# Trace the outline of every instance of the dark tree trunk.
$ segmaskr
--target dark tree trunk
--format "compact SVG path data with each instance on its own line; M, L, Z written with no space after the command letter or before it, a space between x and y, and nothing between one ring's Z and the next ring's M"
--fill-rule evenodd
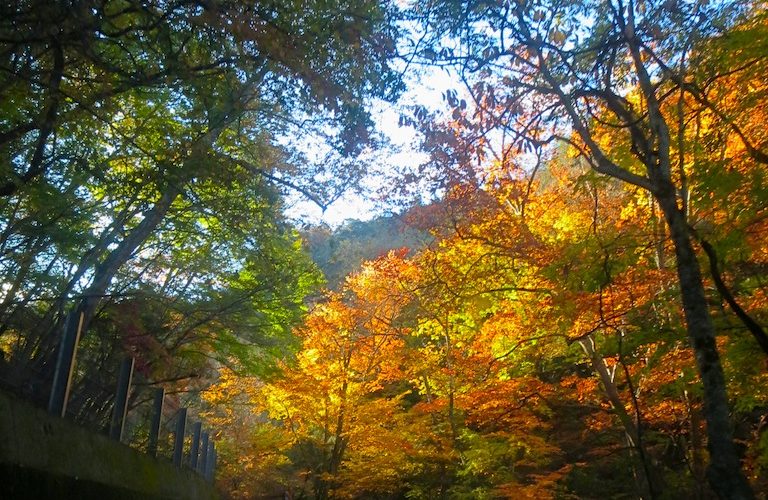
M82 334L87 335L88 328L116 274L132 257L157 228L168 213L173 203L182 192L187 181L193 178L202 163L206 160L209 150L227 123L223 121L216 127L210 129L196 140L176 176L171 176L159 198L152 207L145 211L142 221L128 233L94 268L94 275L90 285L84 290L80 299L73 305L70 312L78 316L83 313ZM57 320L52 331L42 337L36 350L37 354L27 353L26 358L31 360L31 366L35 376L39 381L37 385L42 391L50 387L55 347L62 336L64 325Z
M733 442L733 430L731 426L724 374L716 346L714 326L708 308L700 267L693 248L692 239L685 216L677 205L674 187L669 183L655 193L668 224L677 260L676 265L687 329L704 389L704 404L703 411L707 426L708 448L710 460L706 475L712 487L721 499L752 499L754 495L741 469L740 459Z

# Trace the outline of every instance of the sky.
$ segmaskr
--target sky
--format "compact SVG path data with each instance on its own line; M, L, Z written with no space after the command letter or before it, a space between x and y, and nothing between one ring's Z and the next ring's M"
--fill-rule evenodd
M363 179L362 185L374 191L381 185L383 175L392 174L417 165L426 160L426 155L418 150L418 135L413 128L399 125L400 113L408 113L408 107L419 104L431 109L443 108L442 93L453 86L453 79L442 69L433 69L420 76L414 75L407 79L408 89L397 103L376 102L372 107L372 116L377 130L387 138L391 146L386 149L372 152L371 156L370 174ZM297 196L289 199L286 215L301 225L313 225L326 224L334 228L342 225L344 221L349 219L368 220L384 213L386 209L372 198L350 191L330 205L324 212L316 205Z

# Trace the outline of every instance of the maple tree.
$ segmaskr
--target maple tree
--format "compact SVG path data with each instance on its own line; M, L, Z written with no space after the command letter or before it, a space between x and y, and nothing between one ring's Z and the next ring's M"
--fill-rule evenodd
M308 489L318 498L355 496L369 491L386 492L398 491L400 477L406 468L403 457L409 442L398 430L406 421L396 415L403 394L379 395L393 391L389 384L398 379L399 366L391 364L403 344L392 321L401 305L397 299L388 300L375 294L384 293L382 277L377 280L378 291L365 285L371 280L369 269L348 282L344 292L330 295L310 313L298 333L303 343L294 365L285 365L282 375L258 388L252 388L255 411L263 412L265 421L276 425L286 440L285 454L296 469L295 476L285 488ZM225 389L230 383L224 379L220 384Z
M451 497L547 497L605 487L608 473L612 490L652 498L673 491L705 492L702 486L706 464L702 393L690 351L681 342L683 314L676 302L677 280L669 261L672 249L659 235L658 213L651 197L616 182L597 177L565 149L545 157L534 177L511 164L496 163L485 167L485 183L454 183L440 202L413 212L436 237L434 245L411 254L395 252L363 265L338 293L328 295L315 309L300 330L304 343L296 364L285 366L285 378L259 387L259 397L272 400L253 404L256 411L270 411L272 421L259 424L293 433L293 444L283 451L292 473L283 480L283 488L342 498L404 493L414 498ZM741 374L730 386L744 415L767 400L746 385L762 383L763 371L747 371L731 365L749 352L748 336L720 338L727 371ZM390 339L392 349L377 349L375 365L390 371L371 380L372 386L351 384L365 380L360 365L375 338ZM760 475L761 445L754 440L747 463L753 474ZM617 470L632 472L618 477Z
M503 3L481 7L471 2L447 2L424 14L427 35L434 38L425 58L456 66L475 105L473 117L463 111L467 103L449 95L455 108L454 117L483 142L491 130L506 130L512 137L512 147L528 151L558 142L569 144L595 172L620 180L633 188L649 192L663 220L662 227L671 244L687 332L704 386L704 409L710 454L708 473L711 484L722 497L750 498L753 494L742 472L733 441L725 379L715 339L715 327L708 305L704 281L695 248L696 231L691 229L686 200L686 177L679 172L687 164L682 150L676 152L671 130L678 117L685 124L684 109L676 115L669 113L670 96L683 95L677 103L684 108L686 96L718 117L755 163L763 164L764 154L738 125L728 119L726 108L714 104L696 81L689 78L689 57L696 63L709 39L718 39L724 29L737 34L760 15L760 5L685 5L674 2L543 2ZM710 84L728 71L717 71L706 75ZM765 55L757 52L746 68Z
M758 41L765 25L761 7L751 4L728 14L726 7L697 4L680 13L665 3L612 4L585 2L540 4L443 2L413 12L427 27L416 55L431 64L455 65L467 91L445 93L452 119L437 123L422 109L404 122L422 125L430 160L415 177L434 181L441 200L413 210L411 218L435 238L429 246L409 254L390 254L363 265L338 294L327 296L299 330L305 342L295 365L285 366L285 379L268 383L265 392L293 405L290 420L316 454L292 459L295 472L308 470L317 496L406 495L411 498L539 498L588 495L597 490L652 499L683 492L698 497L749 498L765 484L766 448L759 416L766 403L761 334L765 315L763 138L764 48ZM391 370L368 391L349 383L368 341L379 336L391 339L393 349L377 351L377 365ZM272 425L285 430L286 413ZM596 21L576 26L588 12ZM732 429L745 448L734 448ZM382 450L388 461L380 463L374 450ZM738 57L724 56L737 46ZM681 28L687 39L672 34Z

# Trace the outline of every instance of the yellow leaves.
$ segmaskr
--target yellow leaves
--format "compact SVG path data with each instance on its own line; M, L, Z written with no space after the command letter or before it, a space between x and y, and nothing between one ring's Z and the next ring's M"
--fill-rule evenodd
M300 364L307 365L316 364L320 359L321 352L316 348L309 348L302 351L299 355L300 360Z
M638 191L635 196L630 198L620 207L618 220L617 223L620 227L628 224L633 225L643 224L651 216L649 208L649 195L644 192Z
M244 377L222 366L218 382L200 394L208 409L199 413L205 424L217 430L216 441L219 454L219 465L217 469L217 481L219 487L229 492L232 498L252 498L264 492L265 485L276 479L276 474L287 462L285 451L294 443L294 436L280 428L272 425L263 411L266 402L270 397L265 384L254 377Z
M407 249L389 251L386 255L375 260L364 263L360 271L348 277L346 283L346 289L351 291L362 300L371 303L393 301L397 303L404 292L408 290L409 286L418 279L419 269L414 263L406 259Z
M201 392L201 399L206 403L212 406L225 406L239 399L251 400L262 384L256 377L246 377L236 373L228 368L222 367L219 374L219 378L216 384L210 386L205 390Z
M672 258L649 194L603 179L562 155L547 163L531 182L502 162L490 168L488 185L458 186L449 192L444 208L452 225L437 244L409 258L401 250L364 264L359 272L347 279L344 289L315 306L298 332L303 344L295 366L285 368L284 378L260 387L254 400L297 447L310 446L317 462L304 466L308 476L327 480L335 498L354 498L399 492L403 477L428 476L437 465L458 481L461 473L481 475L498 498L548 498L556 496L571 468L561 467L560 434L566 416L573 416L569 439L588 442L587 435L616 435L618 409L634 412L621 360L625 360L646 424L657 430L679 429L693 404L679 396L692 387L689 376L695 364L689 349L667 345L660 340L682 320L675 297L676 276L672 265L656 267L657 251ZM576 341L588 336L598 339L599 354L618 387L618 403L612 403ZM760 262L768 262L763 226L755 222L749 245ZM635 169L625 141L606 132L598 138ZM623 442L588 450L590 461L615 456ZM327 459L340 442L346 448L332 474ZM760 288L744 302L759 309L768 301ZM206 397L224 402L228 393L222 389ZM637 96L628 96L635 106L643 107ZM506 451L495 455L497 445ZM493 462L503 455L503 465Z
M408 421L401 412L399 406L399 398L364 401L355 409L355 417L346 434L348 446L346 459L336 479L341 486L335 490L335 496L341 498L359 498L369 492L395 493L401 487L403 478L413 472L414 466L409 460L409 454L413 452L414 444L410 439L414 432L423 432L419 425Z

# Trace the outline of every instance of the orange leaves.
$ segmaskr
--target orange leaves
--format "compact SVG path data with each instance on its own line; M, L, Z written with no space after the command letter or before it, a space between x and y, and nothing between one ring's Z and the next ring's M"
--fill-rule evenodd
M562 488L558 483L567 477L568 473L572 470L573 464L567 464L557 470L548 473L531 475L530 480L533 482L528 484L512 483L503 484L494 491L502 498L515 499L548 500L560 497L557 493Z
M360 273L349 278L343 292L328 294L325 301L315 306L299 330L303 343L294 366L284 366L284 377L265 385L262 391L264 409L293 436L294 447L310 446L320 453L306 464L312 476L339 498L353 497L365 491L395 491L398 486L397 478L407 466L404 456L408 441L396 429L402 396L397 394L382 395L403 378L401 363L404 342L401 331L395 320L404 305L407 277L415 271L403 258L405 254L392 252L387 256L366 265ZM398 279L404 284L398 288Z
M339 485L334 496L344 498L359 498L368 492L395 493L401 486L403 477L413 473L414 467L408 456L414 452L411 433L424 431L417 426L406 420L399 409L399 402L397 398L386 400L365 401L356 409L348 431L345 436L349 443L344 462L336 479Z
M467 497L549 498L570 494L566 489L594 470L638 467L636 454L629 455L623 437L641 425L649 456L691 430L699 407L691 351L680 342L682 317L677 299L677 279L661 221L647 194L605 180L557 156L528 180L522 171L506 172L505 162L493 167L489 184L452 185L444 202L429 208L443 238L412 257L398 250L364 264L339 293L328 293L297 330L303 344L294 364L285 363L283 378L254 386L248 397L274 428L278 444L291 459L296 483L322 485L335 499L404 495L404 488ZM223 376L220 388L205 397L220 402L235 394L236 385ZM763 255L762 224L755 220L749 248L755 257ZM746 304L763 309L765 291L753 286ZM748 404L746 384L734 392ZM594 353L579 349L588 338ZM227 413L218 417L231 423L237 416ZM582 461L585 472L567 464Z
M561 379L559 385L565 389L580 403L585 404L597 404L602 398L602 396L596 396L599 390L597 378L593 377L586 378L572 375Z
M216 444L219 455L219 465L217 475L218 486L236 499L247 499L268 492L280 478L275 472L285 466L288 461L284 454L291 444L292 437L281 428L273 427L262 413L264 398L264 384L255 377L244 377L227 368L221 368L218 382L201 393L201 397L207 408L199 414L207 425L216 430Z
M547 424L540 416L546 413L546 399L553 395L552 387L533 377L517 377L509 380L492 380L484 384L479 384L456 398L457 407L466 412L466 423L473 428L494 431L510 431L514 429L524 429L528 432L544 430Z
M564 322L568 338L574 340L598 332L613 333L619 330L631 330L636 328L632 315L641 310L646 310L654 303L665 300L664 296L673 286L675 276L672 270L639 269L631 266L621 273L611 276L611 281L594 292L580 291L564 291L553 297L553 305L556 309L555 314L560 322Z
M419 270L414 264L406 259L407 249L389 251L388 254L375 260L364 263L360 271L349 276L346 281L346 289L354 293L361 301L365 301L372 305L380 302L393 301L402 304L404 294L408 291L411 284L418 280Z

